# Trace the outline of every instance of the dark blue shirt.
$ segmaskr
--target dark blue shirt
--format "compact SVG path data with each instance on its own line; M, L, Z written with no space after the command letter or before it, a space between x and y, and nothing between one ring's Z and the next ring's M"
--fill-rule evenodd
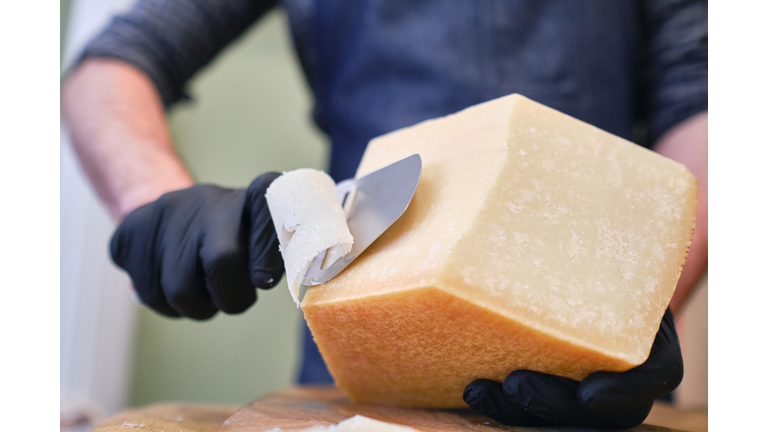
M446 115L475 104L516 92L622 137L650 146L667 130L696 113L707 110L707 2L690 0L487 0L465 1L412 0L367 0L345 1L283 0L296 47L315 100L313 119L332 141L330 175L338 181L353 176L369 139L430 118ZM121 58L144 72L156 85L166 107L185 97L185 83L277 2L271 1L233 0L142 0L130 11L114 19L107 29L89 44L83 56ZM306 327L301 383L327 382L331 379Z

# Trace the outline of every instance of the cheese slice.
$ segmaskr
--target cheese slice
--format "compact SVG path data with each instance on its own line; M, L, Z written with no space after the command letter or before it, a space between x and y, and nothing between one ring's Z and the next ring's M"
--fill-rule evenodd
M423 174L410 207L394 225L340 275L325 284L308 289L302 304L303 313L336 384L355 401L442 408L463 407L463 388L478 377L501 381L513 370L528 369L579 380L596 371L625 371L645 361L683 267L694 227L698 182L684 166L618 137L516 94L471 107L451 116L424 122L371 140L357 172L359 177L415 153L422 155Z
M299 169L284 173L272 182L266 192L267 204L276 230L291 295L298 307L301 284L312 262L318 254L327 249L331 249L335 260L349 253L354 241L346 222L346 217L336 193L335 182L324 172L312 169ZM334 262L328 262L327 267Z
M302 432L388 432L417 432L417 430L409 427L381 421L360 415L356 415L329 427L319 426L303 429Z

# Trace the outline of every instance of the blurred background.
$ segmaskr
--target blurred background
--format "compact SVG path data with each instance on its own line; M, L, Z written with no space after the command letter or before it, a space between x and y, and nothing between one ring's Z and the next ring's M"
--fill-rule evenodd
M292 384L298 369L301 313L290 299L284 280L271 291L260 291L258 304L240 316L219 315L204 323L164 318L139 305L132 299L129 278L108 259L107 244L115 225L83 175L70 146L65 123L61 125L61 409L63 430L89 430L92 424L124 408L163 401L180 401L242 405L264 394ZM311 98L292 47L284 13L278 10L271 12L193 80L189 90L194 100L176 106L169 114L171 132L178 153L197 181L242 188L262 172L289 170L302 167L325 168L329 149L325 138L310 121ZM707 407L707 294L706 279L678 320L686 367L685 380L675 395L678 405L690 408ZM111 16L130 7L134 0L61 0L62 78L87 41L108 23Z
M219 315L207 322L167 319L138 305L131 297L130 280L108 259L107 244L115 224L85 178L69 144L65 123L61 128L61 415L85 425L83 415L98 420L125 407L170 400L243 405L259 396L292 383L298 368L301 314L289 296L284 280L271 291L260 291L257 304L241 316ZM170 128L177 151L197 181L232 187L245 187L262 172L310 167L324 169L329 146L310 121L310 97L291 45L285 15L279 10L272 12L221 55L214 64L196 77L189 88L193 101L177 105L170 113ZM129 7L134 0L61 0L62 78L86 42L106 25L112 15Z

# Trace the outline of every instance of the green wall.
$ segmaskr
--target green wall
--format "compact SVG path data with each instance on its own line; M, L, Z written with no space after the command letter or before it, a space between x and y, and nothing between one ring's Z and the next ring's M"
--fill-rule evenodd
M194 101L175 107L170 114L170 129L179 154L197 181L235 187L246 187L253 178L266 171L281 171L304 167L325 168L329 148L323 137L310 123L311 99L293 51L284 14L279 10L271 13L227 50L210 66L198 75L188 89ZM207 322L167 319L142 307L138 322L131 403L139 405L161 401L190 401L212 403L244 404L265 393L290 385L295 376L299 360L301 314L291 299L284 281L270 291L260 291L256 305L240 316L219 315Z

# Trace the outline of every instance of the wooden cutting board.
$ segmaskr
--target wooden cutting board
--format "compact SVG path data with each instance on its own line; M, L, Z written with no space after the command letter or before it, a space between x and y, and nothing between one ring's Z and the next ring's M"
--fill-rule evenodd
M539 432L562 431L588 431L594 429L574 428L520 428L504 426L493 420L468 410L440 410L414 409L351 403L342 392L334 388L302 387L292 388L271 394L236 412L217 428L216 432L254 432L275 430L288 431L323 425L330 426L358 414L378 420L409 426L424 431L534 431ZM674 431L672 429L644 424L630 431Z

